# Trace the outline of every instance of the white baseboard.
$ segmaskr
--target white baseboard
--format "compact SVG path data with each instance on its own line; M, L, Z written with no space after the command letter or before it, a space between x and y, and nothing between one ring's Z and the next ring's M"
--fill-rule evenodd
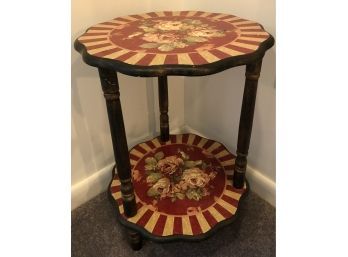
M71 206L72 210L78 207L84 203L88 201L99 194L107 190L107 186L110 181L111 177L111 171L114 165L114 162L97 171L92 175L77 183L72 186L71 193ZM248 165L247 170L247 177L252 191L268 202L275 207L276 192L275 187L275 182L263 175L261 171L253 168ZM171 130L171 134L188 133L193 133L204 137L208 137L188 126L184 126L183 130L178 128Z
M92 175L73 185L71 189L71 206L72 210L73 210L94 197L101 193L106 191L109 181L110 183L112 171L111 171L115 163L112 163L97 171ZM151 139L152 137L151 135L143 137L140 137L129 142L129 145L132 146L138 143ZM183 133L183 130L176 128L170 131L171 134L178 134Z
M247 168L246 176L250 185L251 191L255 192L258 195L263 199L275 207L276 205L276 183L272 180L269 178L263 175L261 171L258 170L253 168L248 165Z
M112 163L97 171L92 175L77 183L72 186L71 191L71 206L72 210L78 207L84 203L88 201L99 194L106 191L107 186L111 179L112 169L115 163Z
M262 172L248 165L247 168L246 176L250 185L251 191L255 192L258 195L273 206L275 206L276 202L276 183L264 175L263 174ZM209 138L209 137L190 127L186 125L184 129L185 133L193 133L203 137Z

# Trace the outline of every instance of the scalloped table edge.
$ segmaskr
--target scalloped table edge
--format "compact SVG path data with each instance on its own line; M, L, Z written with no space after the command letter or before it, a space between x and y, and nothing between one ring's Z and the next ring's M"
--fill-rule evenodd
M113 168L113 173L112 178L108 186L108 197L113 206L116 210L116 214L118 222L127 228L128 228L140 233L143 237L154 241L161 242L186 241L200 241L208 238L215 234L220 229L233 223L240 215L240 210L243 205L245 199L248 195L250 190L249 183L246 179L245 182L247 187L239 200L238 207L235 214L231 217L219 222L207 232L197 235L178 235L160 236L156 236L152 234L142 227L136 225L126 220L121 214L117 202L112 195L111 189L111 185L114 179L116 167L115 165Z
M75 50L81 54L83 59L88 65L100 68L111 69L126 75L142 77L151 77L175 75L178 76L202 76L214 74L225 70L234 67L248 64L262 58L267 50L273 46L275 41L272 35L271 33L269 38L260 44L259 48L252 53L238 56L231 57L214 62L202 65L178 65L180 64L162 65L146 66L132 65L119 61L93 56L88 53L86 47L76 39L74 45Z

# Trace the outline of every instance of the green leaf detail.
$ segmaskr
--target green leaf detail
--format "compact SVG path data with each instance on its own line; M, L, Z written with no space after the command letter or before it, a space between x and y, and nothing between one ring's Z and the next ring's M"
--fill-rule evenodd
M192 168L196 166L196 162L194 161L185 161L184 164L185 168L188 169Z
M155 171L156 167L156 165L150 164L146 164L145 166L145 170L148 171Z
M157 165L157 160L153 157L148 157L145 159L145 163L149 165Z
M204 162L202 162L202 164L201 168L204 170L206 170L207 166L208 165Z
M158 173L151 173L148 177L147 175L146 182L149 183L153 183L153 184L157 182L161 177L162 179L162 174Z
M158 161L164 158L164 153L163 152L159 152L154 155L154 156L157 161Z
M199 20L192 20L191 24L198 25L203 23Z
M189 157L185 152L181 151L180 150L180 154L182 158L184 161L189 160Z
M147 195L150 197L152 197L160 195L160 193L152 187L147 191Z
M181 21L188 24L199 25L203 23L199 20L188 19L184 19L185 20Z
M202 160L199 160L195 161L195 166L199 166L202 165L203 161L202 163Z
M181 178L181 175L177 175L179 176L173 176L173 180L175 184L176 183L180 182Z
M201 190L193 189L195 188L191 188L186 191L186 197L191 200L199 201L202 197L202 193Z
M146 26L145 26L141 28L145 31L144 32L150 33L148 32L156 32L157 30L157 29Z
M181 21L185 23L191 24L193 21L192 19L185 19Z
M165 52L173 50L175 47L170 44L163 44L157 48L161 51L163 51Z
M202 37L191 36L187 36L186 38L185 36L185 40L188 42L206 42L207 40L206 38Z
M160 45L157 43L143 43L145 44L141 44L140 47L142 48L151 49L156 48Z
M185 194L178 192L179 193L175 193L175 195L178 199L183 200L185 198Z

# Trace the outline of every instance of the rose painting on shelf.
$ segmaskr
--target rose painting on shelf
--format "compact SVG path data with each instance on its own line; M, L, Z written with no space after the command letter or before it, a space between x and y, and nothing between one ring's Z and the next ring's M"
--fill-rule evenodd
M157 200L169 198L173 201L186 199L198 201L203 197L209 195L209 182L213 180L217 173L212 166L200 160L190 160L189 155L182 151L179 151L177 155L174 155L165 157L163 152L158 152L152 157L145 158L146 182L149 187L147 194L148 196L156 198Z

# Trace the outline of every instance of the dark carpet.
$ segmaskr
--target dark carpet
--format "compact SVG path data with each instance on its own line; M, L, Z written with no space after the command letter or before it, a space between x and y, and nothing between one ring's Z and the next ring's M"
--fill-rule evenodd
M239 257L266 257L275 256L275 208L270 205L251 191L241 206L241 214L237 220L232 224L223 228L211 237L206 240L199 242L175 242L162 244L154 242L148 240L144 240L143 247L140 251L133 251L128 244L124 229L118 222L115 216L115 212L105 193L103 193L76 209L72 213L71 244L73 257L129 257L133 256L150 257L155 257L159 256L166 257Z

